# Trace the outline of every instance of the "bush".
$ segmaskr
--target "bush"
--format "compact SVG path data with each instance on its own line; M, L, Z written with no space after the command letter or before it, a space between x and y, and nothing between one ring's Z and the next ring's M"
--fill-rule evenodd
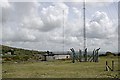
M29 59L29 55L28 57L27 55L23 57L23 61L27 61Z
M3 61L11 61L12 60L12 56L10 55L3 55L2 57Z
M22 56L20 54L19 59L19 60L23 61L27 61L30 57L26 55Z
M14 55L12 59L15 60L20 60L20 58L17 54L15 57Z
M2 60L7 61L12 61L12 58L5 58Z
M106 52L106 56L116 56L116 54L111 52Z
M106 54L100 54L99 56L101 57L102 56L106 56Z

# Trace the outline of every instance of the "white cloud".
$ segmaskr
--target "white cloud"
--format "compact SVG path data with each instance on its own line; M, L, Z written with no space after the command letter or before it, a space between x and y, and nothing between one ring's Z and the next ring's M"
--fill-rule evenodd
M90 20L92 21L88 23L87 32L87 36L90 38L108 38L113 34L117 31L114 29L118 28L116 27L117 26L113 27L113 23L112 22L108 17L106 13L104 12L97 11L93 16L93 20Z
M5 8L3 8L3 14L5 14L1 16L6 17L4 21L3 19L3 36L4 34L3 39L3 40L7 41L6 40L18 41L22 40L20 41L32 41L37 40L35 39L39 37L36 34L39 34L40 31L45 32L43 31L47 32L54 29L55 28L60 28L62 26L63 14L63 10L65 10L64 15L65 17L63 18L67 19L68 11L68 7L63 3L54 3L53 2L54 6L51 6L51 5L46 8L42 8L41 13L39 10L40 2L39 4L35 2L22 2L18 3L20 2L17 2L13 3L9 3L10 6L13 6L8 9L7 7ZM37 33L35 34L34 34L34 30L35 32L37 29ZM44 36L48 34L43 34L45 35L41 35ZM39 29L39 33L38 31Z
M52 30L52 29L61 27L62 26L63 16L63 9L64 11L64 19L66 19L68 14L68 7L63 3L53 3L53 6L50 6L46 8L43 8L41 12L41 18L44 24L43 28L41 28L41 30L46 31Z
M28 16L26 18L26 15L23 19L23 20L20 25L22 25L20 26L24 28L25 27L31 29L39 29L43 27L44 25L44 24L40 17L33 14L34 15Z
M9 3L10 6L12 6L8 8L8 7L3 8L2 6L2 17L3 17L2 19L3 27L2 31L3 35L3 40L8 41L6 40L10 41L8 40L15 41L32 41L36 39L34 35L30 33L34 33L29 29L25 29L30 26L34 27L33 26L35 27L39 25L41 23L39 18L36 18L38 17L33 15L34 14L36 15L36 9L38 5L35 4L37 3L30 3L32 2L26 3L23 2L19 3L15 2L17 3ZM26 24L22 22L26 19L26 18L27 16Z
M2 31L3 35L3 42L4 44L8 44L16 46L21 46L25 48L28 47L33 49L46 50L64 50L62 49L63 45L63 40L64 42L65 50L69 50L69 48L74 47L76 50L83 47L83 24L82 9L78 9L80 8L74 6L72 7L64 3L44 3L44 6L42 3L34 2L24 2L19 3L14 2L16 3L6 3L10 5L8 6L4 6L3 10L3 14L5 15L2 15L3 19L3 27ZM87 27L87 39L88 47L92 49L93 49L96 47L102 47L101 43L102 45L103 43L105 48L106 44L113 45L115 46L113 42L114 42L114 37L116 40L116 34L117 26L113 27L114 25L115 24L111 21L106 12L102 12L98 11L93 14L91 22L89 22L87 21L91 19L86 18L87 24L86 29ZM64 39L63 36L63 10L65 11L64 14L64 23L65 21L64 28ZM111 40L112 39L113 41L107 42L107 39ZM91 47L89 46L94 45Z
M72 9L75 14L73 14L79 18L82 16L81 11L83 10L78 9L74 7Z
M5 7L10 7L10 5L8 1L9 0L2 0L0 3L0 7L7 8Z

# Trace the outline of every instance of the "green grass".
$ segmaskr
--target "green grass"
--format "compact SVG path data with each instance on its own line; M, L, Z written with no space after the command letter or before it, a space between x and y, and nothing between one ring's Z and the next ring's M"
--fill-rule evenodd
M118 77L118 58L116 57L112 58L108 58L102 57L100 58L98 63L90 62L81 62L71 63L71 60L63 61L58 61L58 60L51 62L50 61L46 62L40 62L42 61L36 62L32 62L16 63L3 63L2 66L2 71L6 71L7 72L3 72L2 75L3 78L113 78ZM115 71L104 71L105 69L105 63L106 59L111 65L111 61L114 60L115 62Z

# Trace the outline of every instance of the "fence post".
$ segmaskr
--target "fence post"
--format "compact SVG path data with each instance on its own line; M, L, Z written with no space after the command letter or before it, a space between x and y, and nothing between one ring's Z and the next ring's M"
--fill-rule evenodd
M82 52L79 48L79 62L83 61L82 60Z
M87 62L87 47L85 50L85 57L84 55L85 59L85 62Z
M95 48L93 51L93 62L95 62Z
M106 60L106 67L105 71L108 71L107 65L108 67L108 62Z
M114 71L114 61L112 61L112 68L109 66L107 60L106 62L106 70L104 71L110 71L108 70L113 71Z
M114 61L112 61L112 71L114 71Z
M96 62L98 62L98 58L99 54L98 56L98 51L101 49L99 48L95 51L96 57L95 63Z
M73 48L69 50L73 51L71 52L73 53L72 58L72 63L75 63L75 52Z
M96 50L96 62L98 62L98 50Z

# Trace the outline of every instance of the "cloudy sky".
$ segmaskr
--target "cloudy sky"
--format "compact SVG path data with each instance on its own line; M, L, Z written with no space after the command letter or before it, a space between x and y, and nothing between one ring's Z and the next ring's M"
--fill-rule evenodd
M83 2L76 0L76 2L71 0L70 2L64 1L60 2L60 1L45 2L45 1L34 0L31 2L25 1L27 2L12 2L5 0L3 1L5 2L0 3L0 29L2 34L0 34L0 38L1 38L0 44L16 47L29 49L40 50L61 51L65 50L66 51L70 49L71 48L75 48L75 50L82 49L83 49ZM118 39L118 30L117 32L118 26L118 5L117 0L103 0L102 2L98 2L94 0L89 0L92 2L86 2L86 26L87 46L88 50L91 51L95 48L101 48L101 51L111 51L116 52L118 49L118 43L117 45Z

